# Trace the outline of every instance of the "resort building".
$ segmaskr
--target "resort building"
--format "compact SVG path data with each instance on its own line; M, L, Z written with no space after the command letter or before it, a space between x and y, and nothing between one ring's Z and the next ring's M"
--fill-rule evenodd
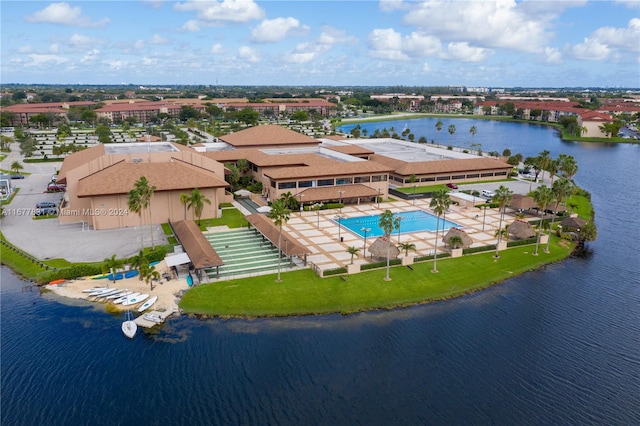
M232 201L232 196L224 193L228 185L224 178L224 166L182 145L163 142L142 142L99 145L70 155L64 160L56 183L66 184L66 191L59 215L59 223L84 222L96 230L149 224L150 220L156 224L193 218L193 212L187 213L186 205L180 200L183 193L189 194L196 187L209 202L203 204L202 217L218 218L220 203ZM130 211L128 204L128 193L143 175L155 189L149 208L151 214L145 209L140 214Z

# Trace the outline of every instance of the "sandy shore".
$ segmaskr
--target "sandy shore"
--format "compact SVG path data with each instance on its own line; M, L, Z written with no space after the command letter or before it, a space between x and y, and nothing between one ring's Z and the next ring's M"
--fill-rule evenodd
M107 287L149 294L149 298L154 296L158 296L158 300L147 312L155 310L162 311L168 310L174 312L178 310L178 293L189 288L186 281L186 275L178 279L172 278L169 282L163 278L158 282L154 282L154 287L152 291L149 286L137 276L135 277L118 280L114 283L112 280L104 279L95 280L88 278L82 278L66 281L62 284L46 285L46 288L61 296L77 299L82 299L93 301L93 298L87 297L87 293L83 293L83 290L96 287ZM131 306L122 306L122 304L111 304L115 309L124 310L135 308L136 310L139 305ZM163 260L156 266L156 270L163 271L167 269ZM107 303L103 299L94 303Z

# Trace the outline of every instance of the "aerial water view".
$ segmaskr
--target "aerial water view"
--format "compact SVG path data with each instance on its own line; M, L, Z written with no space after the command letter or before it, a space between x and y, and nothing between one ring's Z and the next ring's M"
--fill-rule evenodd
M163 0L52 2L0 0L0 425L210 424L215 425L574 425L638 425L640 417L640 70L640 1L429 1L345 1Z

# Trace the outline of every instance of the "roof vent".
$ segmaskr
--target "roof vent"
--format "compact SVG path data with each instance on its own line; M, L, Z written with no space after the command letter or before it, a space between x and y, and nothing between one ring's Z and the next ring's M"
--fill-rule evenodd
M135 158L132 160L134 164L135 162L136 164L141 162L144 160L141 158Z

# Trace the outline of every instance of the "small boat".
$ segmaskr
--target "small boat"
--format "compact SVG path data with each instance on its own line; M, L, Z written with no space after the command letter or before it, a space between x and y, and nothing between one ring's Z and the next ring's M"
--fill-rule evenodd
M117 289L108 289L93 293L89 293L89 297L94 297L99 298L107 296L122 291L122 290L115 288Z
M88 296L89 297L99 297L105 295L106 295L106 293L112 294L110 293L115 289L106 287L99 290L97 290L89 293Z
M143 304L142 304L138 310L138 312L142 312L149 308L156 302L158 298L157 296L153 296L153 297L149 299Z
M121 280L124 278L124 274L120 273L117 273L115 276L115 278L113 274L110 274L106 277L110 280Z
M122 304L124 306L128 306L143 302L145 300L149 297L149 294L141 294L133 297L129 296Z
M121 328L125 336L131 339L134 337L137 331L137 324L133 321L131 319L130 313L128 310L127 315L127 320L123 322Z
M186 278L187 283L190 288L193 284L193 279L191 275L188 275Z
M103 274L101 275L97 275L90 278L93 280L105 279L109 277L109 275L107 274Z
M148 313L143 315L143 318L146 320L157 323L161 323L163 320L161 316L157 314Z
M124 295L114 300L113 301L114 304L119 304L124 302L129 298L134 297L140 295L140 293L138 292L136 293L132 293L128 295Z
M49 285L56 285L61 284L65 282L65 279L59 279L51 281L50 280Z
M133 291L129 291L123 290L125 291L119 291L118 293L112 294L106 297L106 299L116 299L118 298L127 296L133 293Z
M83 293L90 293L99 292L108 289L108 287L95 287L91 288L82 290Z
M139 272L138 270L133 270L125 272L124 277L125 278L131 278L136 276L140 273Z

